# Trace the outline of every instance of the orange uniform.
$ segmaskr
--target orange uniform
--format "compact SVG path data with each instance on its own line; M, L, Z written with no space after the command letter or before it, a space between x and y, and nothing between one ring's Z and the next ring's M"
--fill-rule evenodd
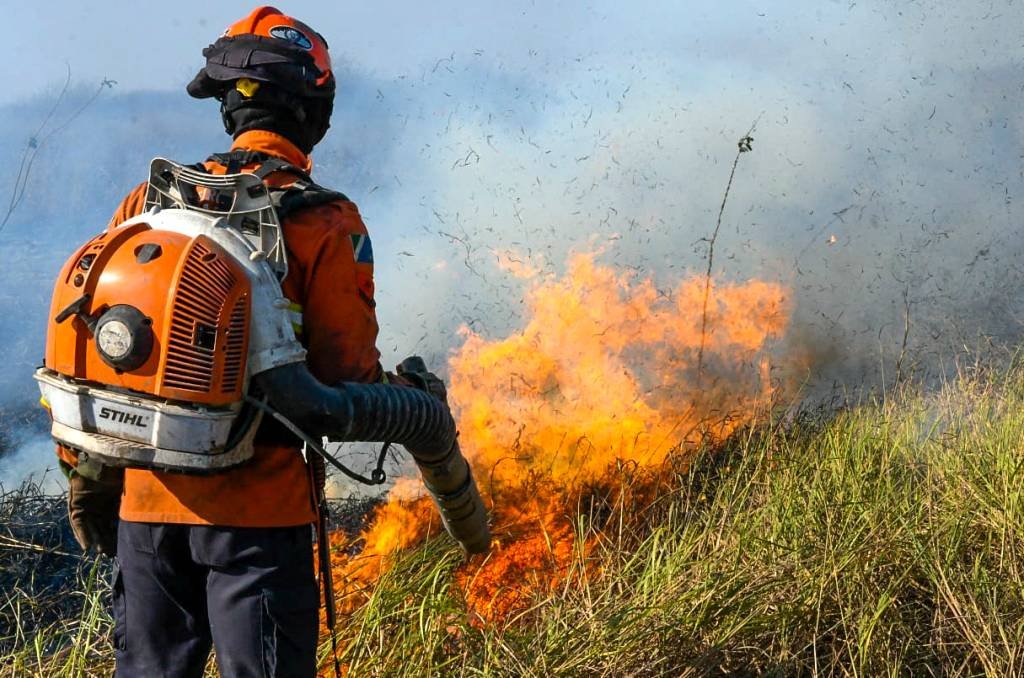
M283 230L288 253L289 271L281 286L291 304L298 337L308 351L307 363L313 375L328 385L341 381L378 382L383 374L376 345L378 326L374 310L372 266L367 232L354 203L339 201L297 212L283 221ZM282 527L314 522L317 514L309 473L296 440L283 436L274 422L265 422L257 435L254 458L238 468L206 476L185 475L134 469L126 470L120 517L126 521L250 527ZM231 148L270 154L308 172L312 161L285 137L268 131L254 130L239 134ZM142 184L124 199L110 223L110 229L143 212L146 185ZM267 184L285 187L296 179L284 171L269 175ZM206 162L207 170L222 175L226 168L214 162ZM252 171L257 165L248 165L242 171Z

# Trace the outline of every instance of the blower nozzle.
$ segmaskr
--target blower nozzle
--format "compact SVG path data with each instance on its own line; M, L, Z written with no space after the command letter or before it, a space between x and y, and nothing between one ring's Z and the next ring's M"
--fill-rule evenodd
M455 423L446 403L428 393L414 388L384 384L343 383L333 387L323 384L312 375L303 361L270 369L253 377L253 384L268 397L270 406L306 433L315 436L324 436L336 441L392 442L403 445L416 462L426 487L438 509L446 529L468 553L482 553L488 550L491 539L486 512L468 462L459 448Z

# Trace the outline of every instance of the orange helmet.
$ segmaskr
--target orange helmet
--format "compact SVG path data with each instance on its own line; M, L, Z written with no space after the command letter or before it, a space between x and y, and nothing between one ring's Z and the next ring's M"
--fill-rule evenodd
M228 27L221 37L202 52L208 61L188 86L188 93L196 98L219 97L241 78L272 84L299 97L325 98L334 96L335 84L326 40L317 32L304 23L268 6L262 6L254 10L246 17Z

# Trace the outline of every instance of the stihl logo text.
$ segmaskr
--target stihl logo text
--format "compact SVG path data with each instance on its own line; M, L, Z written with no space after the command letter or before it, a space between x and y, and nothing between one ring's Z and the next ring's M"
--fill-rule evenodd
M143 415L130 413L105 407L101 407L99 418L115 422L134 426L144 428L148 426L146 419Z

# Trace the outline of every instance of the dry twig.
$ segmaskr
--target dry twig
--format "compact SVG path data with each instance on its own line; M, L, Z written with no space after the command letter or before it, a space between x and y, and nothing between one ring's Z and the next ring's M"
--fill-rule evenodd
M715 227L711 236L706 240L709 244L704 284L700 342L698 354L696 386L695 392L699 392L702 384L704 356L706 341L708 307L715 248L725 209L740 157L744 153L752 151L753 133L760 118L760 114L745 135L738 142L738 147L723 196Z

